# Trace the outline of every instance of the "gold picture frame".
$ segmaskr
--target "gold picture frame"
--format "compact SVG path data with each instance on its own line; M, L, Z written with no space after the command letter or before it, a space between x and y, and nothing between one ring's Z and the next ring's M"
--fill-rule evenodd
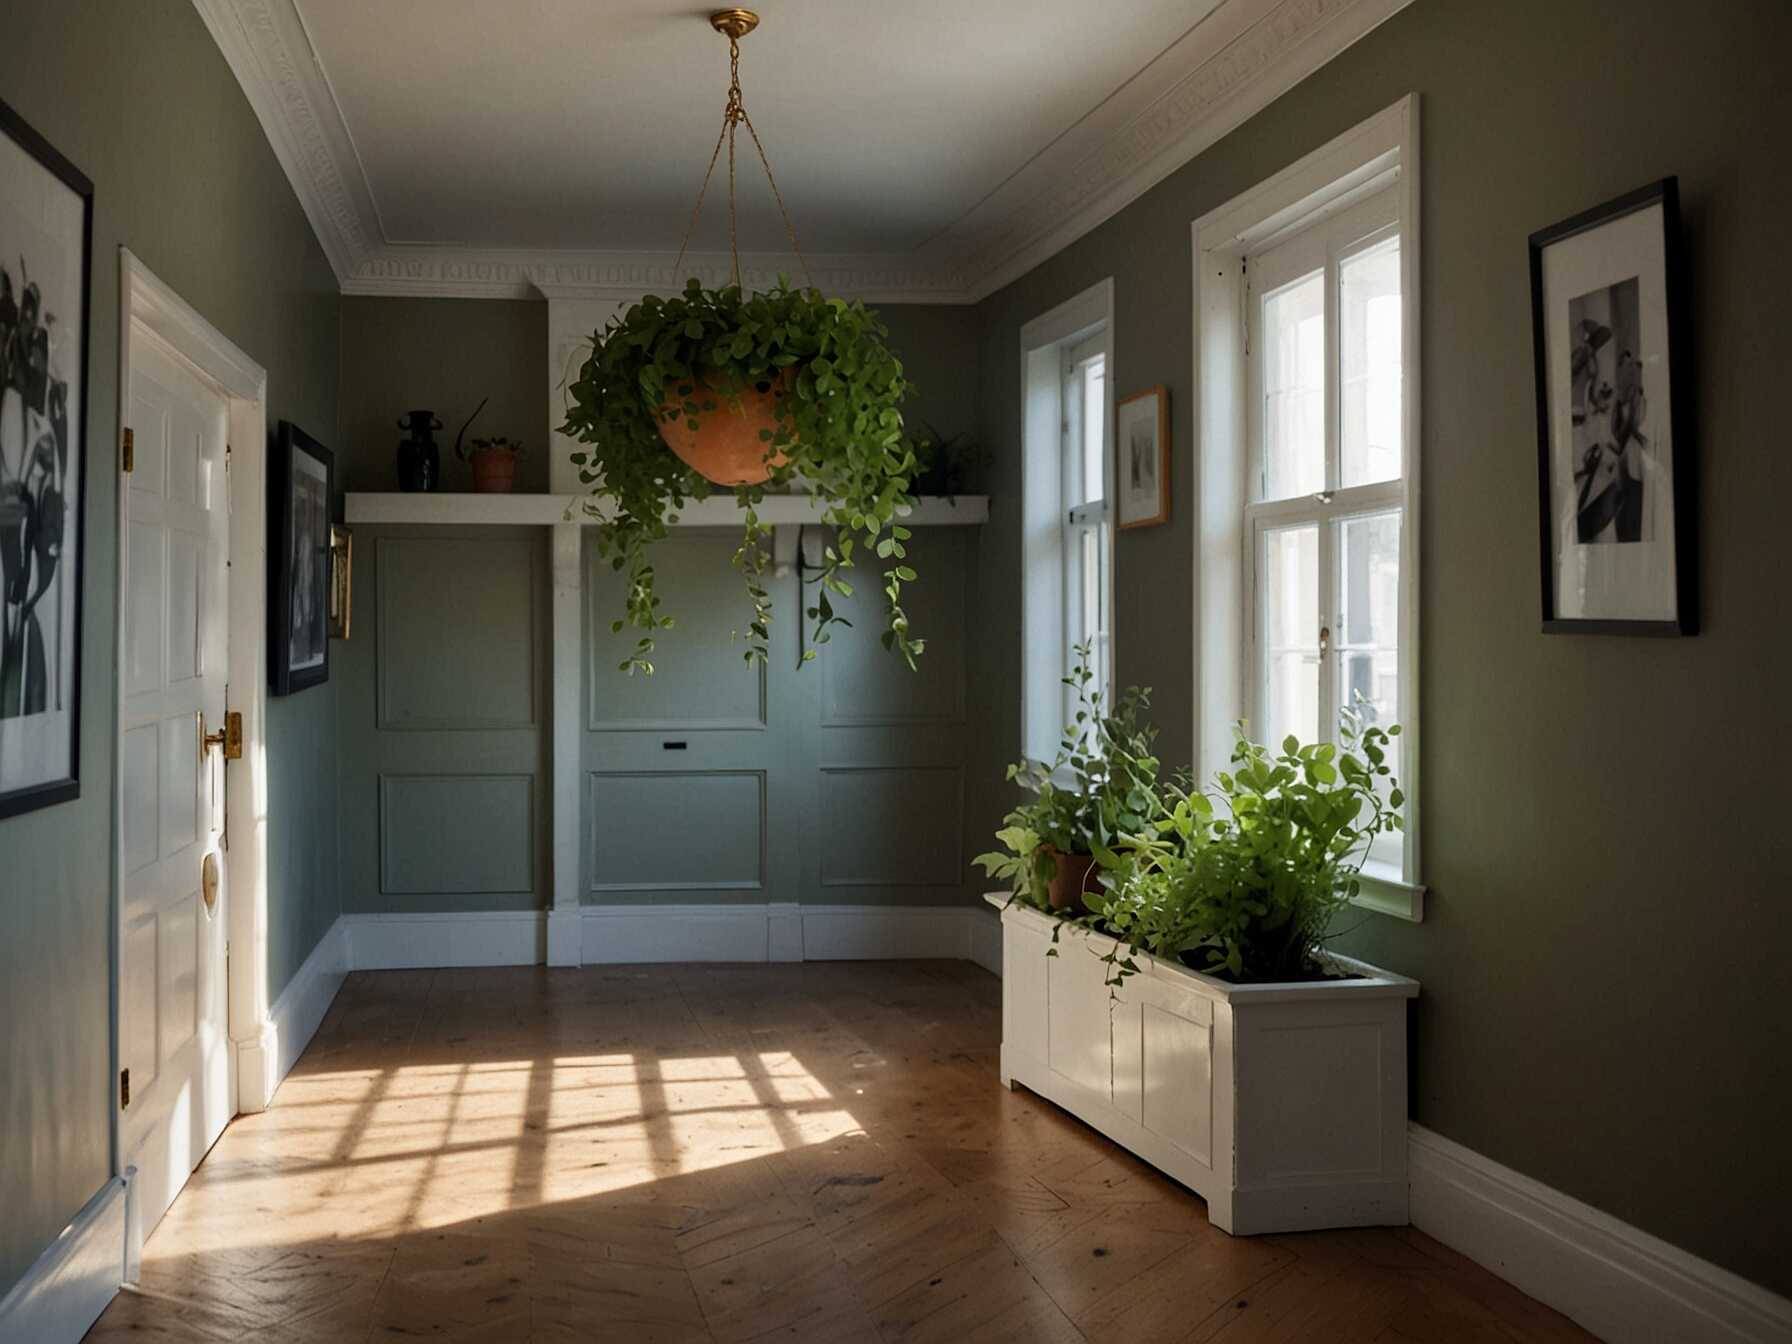
M1120 529L1156 526L1170 521L1170 433L1167 389L1160 384L1120 401L1116 414L1116 468L1117 522Z
M329 602L327 616L329 637L346 641L350 637L352 618L352 578L353 534L348 527L333 523L330 528L330 569Z

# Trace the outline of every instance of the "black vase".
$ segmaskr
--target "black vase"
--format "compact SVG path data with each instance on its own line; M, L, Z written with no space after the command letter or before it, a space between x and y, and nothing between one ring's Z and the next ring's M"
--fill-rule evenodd
M433 492L438 489L441 477L439 448L433 438L433 432L442 428L442 424L430 410L413 410L398 422L399 428L408 430L410 437L400 441L397 452L397 465L400 488L406 492Z

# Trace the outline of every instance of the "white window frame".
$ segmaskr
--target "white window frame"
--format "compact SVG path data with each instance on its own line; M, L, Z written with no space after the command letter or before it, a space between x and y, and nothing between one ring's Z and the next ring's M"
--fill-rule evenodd
M1074 662L1073 646L1082 639L1080 568L1071 562L1092 529L1102 550L1102 604L1109 618L1100 689L1111 699L1113 670L1113 531L1111 503L1113 484L1113 283L1107 278L1028 323L1021 330L1022 406L1022 756L1035 760L1051 760L1068 721L1067 688L1062 684ZM1071 372L1095 356L1103 359L1103 404L1100 410L1103 485L1100 499L1089 500L1079 471L1081 453L1071 453L1073 434L1079 443L1084 416L1079 393L1071 387Z
M1359 906L1415 921L1422 919L1420 743L1420 481L1423 454L1420 427L1420 256L1418 99L1410 95L1192 225L1197 456L1195 665L1196 735L1194 758L1204 778L1227 764L1234 721L1258 718L1256 571L1263 528L1298 521L1330 521L1384 507L1402 509L1399 647L1402 711L1396 772L1407 800L1401 866L1366 864ZM1253 302L1286 279L1325 266L1328 284L1335 282L1337 257L1365 245L1378 231L1400 235L1402 315L1402 476L1397 482L1340 489L1328 474L1327 489L1314 499L1259 505L1254 487L1259 465L1253 405L1258 376L1248 346ZM1252 275L1250 261L1292 241L1311 256L1285 255L1289 275ZM1328 418L1337 397L1334 323L1328 323ZM1330 593L1329 530L1322 527L1320 593ZM1321 677L1322 714L1333 696L1329 677Z

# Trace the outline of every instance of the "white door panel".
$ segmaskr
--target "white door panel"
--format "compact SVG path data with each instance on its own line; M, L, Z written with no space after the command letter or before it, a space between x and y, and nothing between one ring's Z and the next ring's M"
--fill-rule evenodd
M133 323L130 336L127 422L133 430L135 460L127 497L123 630L125 688L121 718L122 866L119 1002L120 1066L130 1072L130 1100L121 1113L120 1138L125 1164L137 1166L144 1234L153 1228L235 1109L228 1036L223 760L200 735L225 723L229 527L226 464L227 398L190 366ZM209 908L202 895L207 861L218 867L217 896Z

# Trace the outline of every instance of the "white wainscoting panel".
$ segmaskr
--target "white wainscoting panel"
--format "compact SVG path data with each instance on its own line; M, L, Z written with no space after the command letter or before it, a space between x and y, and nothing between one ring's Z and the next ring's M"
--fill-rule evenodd
M1657 1344L1712 1344L1717 1341L1756 1344L1792 1340L1792 1302L1416 1124L1409 1127L1410 1217L1413 1225L1568 1316L1605 1341Z
M0 1344L76 1344L111 1301L126 1278L128 1176L108 1180L0 1302Z

